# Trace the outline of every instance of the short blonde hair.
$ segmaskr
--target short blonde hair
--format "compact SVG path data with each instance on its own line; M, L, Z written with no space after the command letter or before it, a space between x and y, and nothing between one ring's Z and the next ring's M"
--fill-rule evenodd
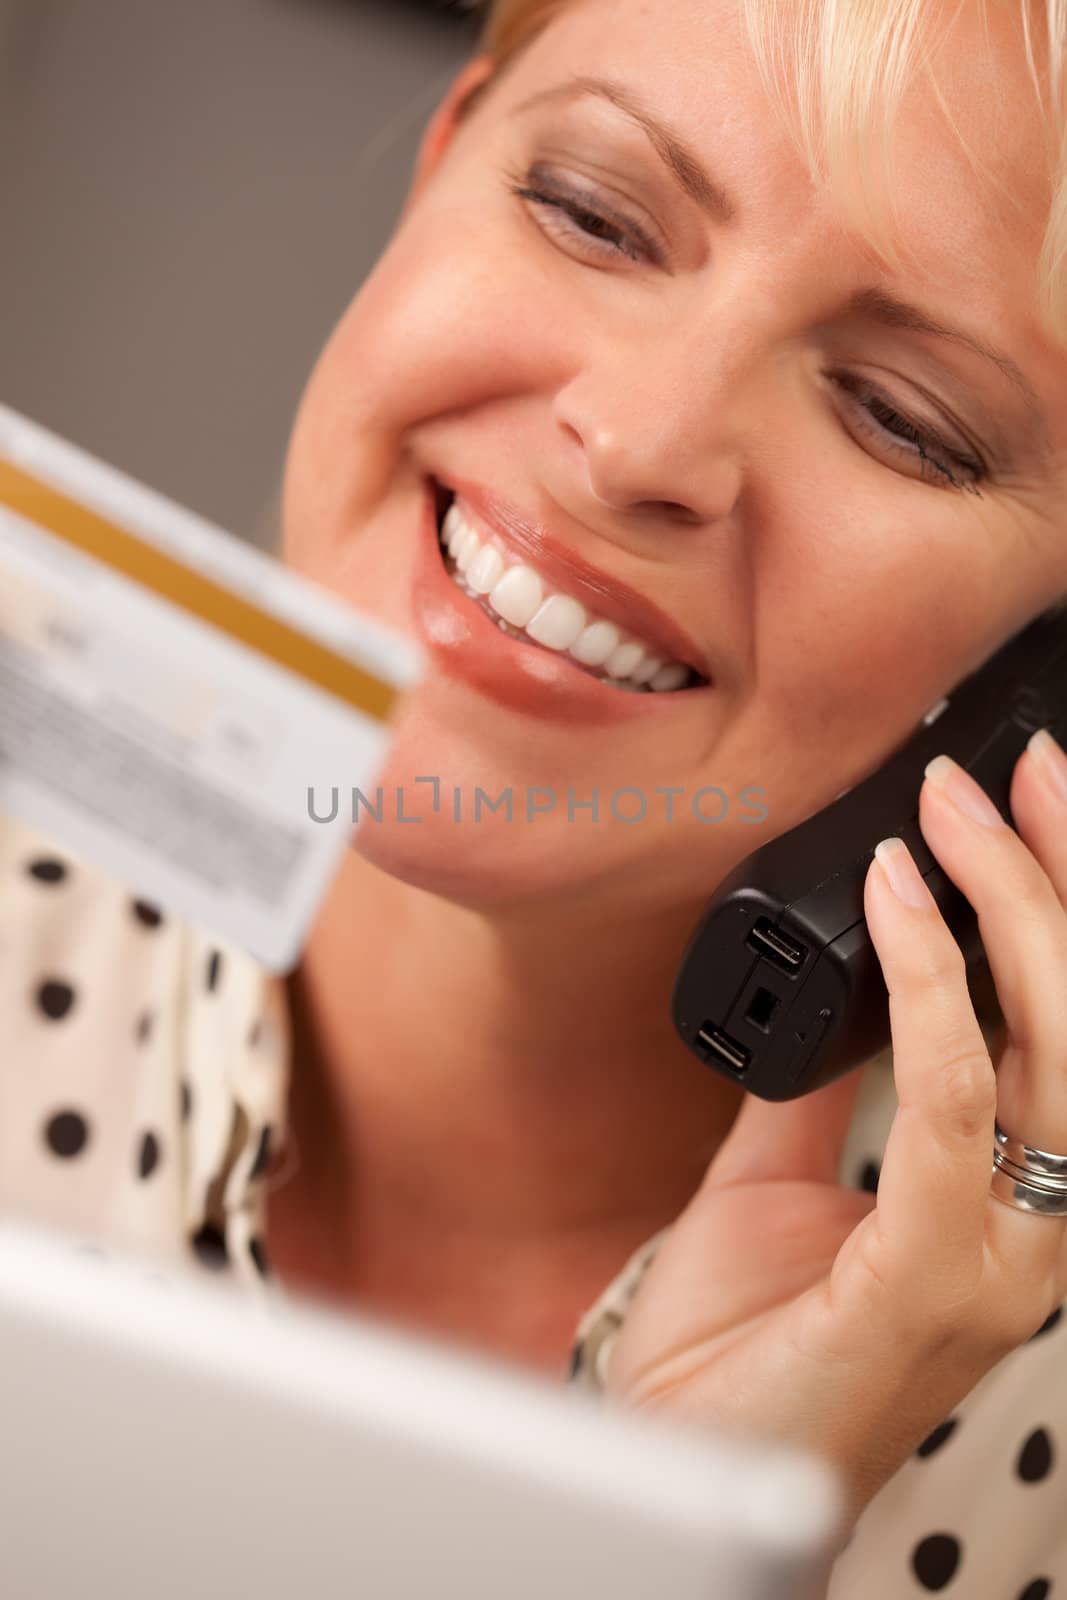
M829 177L863 225L868 238L890 262L899 259L885 213L870 198L888 190L873 167L871 153L877 142L885 174L888 170L893 122L920 56L923 26L942 8L942 0L739 0L764 85L795 132L798 147L814 177ZM1067 346L1067 114L1063 101L1067 71L1067 0L1020 0L1020 29L1028 70L1049 139L1051 204L1038 264L1038 310L1052 338ZM540 31L569 0L488 0L482 47L504 64ZM958 7L976 3L987 25L987 0L958 0ZM949 111L931 74L931 83L947 116Z

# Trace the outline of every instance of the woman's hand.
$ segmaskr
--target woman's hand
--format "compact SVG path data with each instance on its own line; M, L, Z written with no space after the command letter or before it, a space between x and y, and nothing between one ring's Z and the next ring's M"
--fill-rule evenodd
M872 862L865 884L865 913L890 995L894 1078L899 1105L887 1141L877 1195L840 1188L836 1176L861 1074L855 1073L792 1103L771 1103L749 1096L693 1201L667 1236L622 1327L608 1366L606 1392L627 1405L656 1406L712 1427L755 1431L820 1453L841 1473L851 1520L997 1361L1032 1335L1067 1292L1067 1219L1022 1213L990 1194L995 1114L1006 1131L1041 1149L1067 1154L1067 761L1054 745L1065 776L1060 794L1039 752L1028 748L1015 767L1009 803L1017 829L1006 826L980 788L950 762L947 789L927 776L920 795L920 826L932 852L975 909L1006 1027L994 1066L971 1002L962 954L904 850L889 864L907 888L909 867L926 901L909 905L892 889L880 861ZM995 820L980 822L948 798L957 785Z

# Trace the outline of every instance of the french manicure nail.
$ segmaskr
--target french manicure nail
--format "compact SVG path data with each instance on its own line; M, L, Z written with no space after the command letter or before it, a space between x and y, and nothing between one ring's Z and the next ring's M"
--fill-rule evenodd
M904 841L897 837L892 836L882 840L876 847L874 854L885 873L894 892L901 901L915 909L922 909L936 904Z
M961 811L976 821L987 826L1005 826L1004 820L985 792L959 765L942 753L925 766L925 774L929 781L945 794Z
M1067 802L1067 755L1046 728L1041 729L1032 736L1026 747L1034 756L1039 770L1053 792L1062 801Z

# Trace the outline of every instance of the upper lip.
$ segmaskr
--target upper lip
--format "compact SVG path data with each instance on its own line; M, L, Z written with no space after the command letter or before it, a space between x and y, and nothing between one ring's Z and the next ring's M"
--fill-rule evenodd
M440 489L449 495L455 494L522 560L538 570L549 582L584 602L589 610L656 648L666 661L679 661L707 680L712 676L705 652L672 617L635 589L593 565L554 538L543 525L497 494L467 480L437 480Z

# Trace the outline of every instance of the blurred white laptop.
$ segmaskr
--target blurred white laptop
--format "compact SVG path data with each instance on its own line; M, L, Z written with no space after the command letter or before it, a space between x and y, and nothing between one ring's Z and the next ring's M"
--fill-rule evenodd
M592 1397L359 1320L273 1296L266 1305L191 1269L161 1272L144 1258L97 1255L64 1236L8 1221L0 1225L0 1595L15 1600L244 1600L641 1600L813 1600L824 1595L839 1511L838 1485L820 1462L786 1452L701 1434L605 1407Z

